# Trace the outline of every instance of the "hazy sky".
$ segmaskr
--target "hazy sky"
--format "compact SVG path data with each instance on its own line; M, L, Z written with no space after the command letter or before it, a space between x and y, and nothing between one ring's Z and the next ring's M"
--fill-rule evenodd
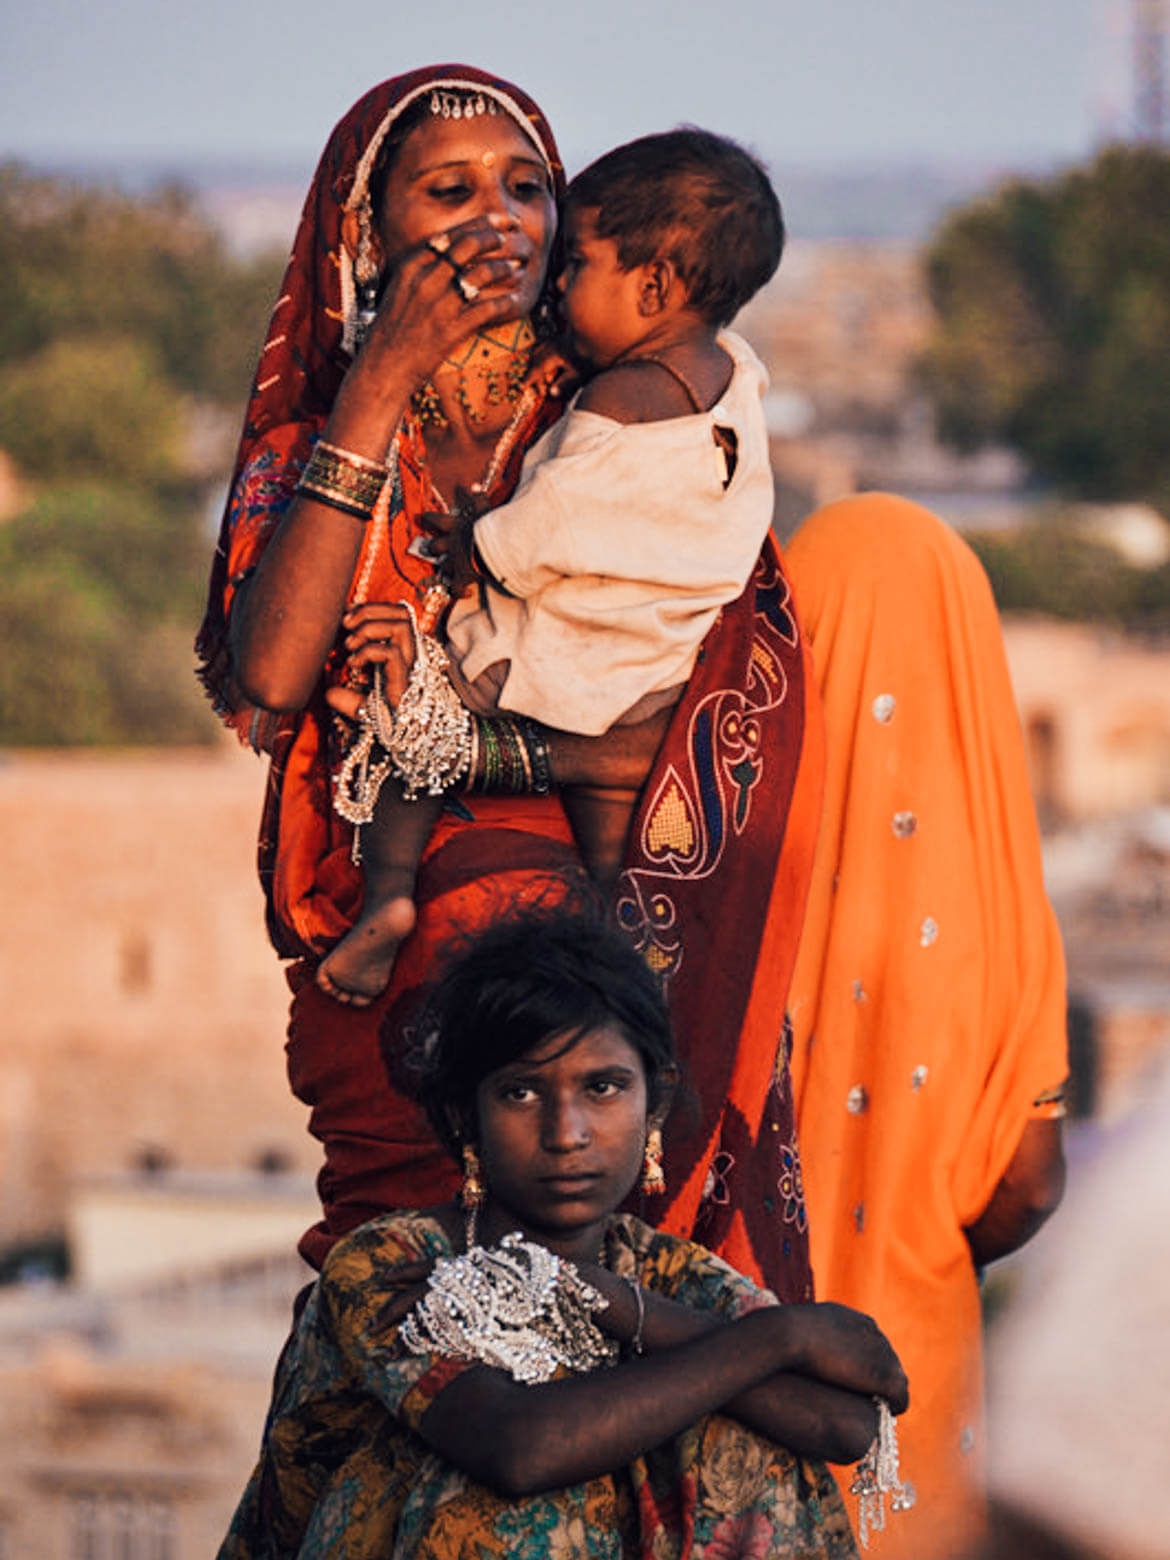
M1075 158L1088 152L1120 105L1123 0L678 0L384 0L380 6L277 0L4 0L3 61L0 65L0 156L44 159L144 157L309 164L345 107L374 81L416 65L454 57L496 70L528 88L549 114L570 164L629 136L689 119L743 138L772 158L820 163L882 163L923 157L1013 163Z

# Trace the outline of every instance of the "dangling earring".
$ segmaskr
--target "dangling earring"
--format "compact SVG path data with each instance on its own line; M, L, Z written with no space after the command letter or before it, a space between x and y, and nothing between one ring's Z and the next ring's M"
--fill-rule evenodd
M357 305L354 338L356 351L360 349L376 317L379 275L372 253L371 223L373 216L367 191L357 208L359 232L357 252L354 261L354 278L357 290Z
M655 1125L650 1128L646 1139L641 1187L643 1193L649 1195L658 1195L667 1191L662 1162L663 1147L661 1128Z
M485 1202L486 1194L481 1175L481 1168L475 1149L469 1144L465 1144L462 1149L463 1181L460 1191L460 1202L465 1214L466 1246L469 1250L475 1244L476 1222L478 1212Z

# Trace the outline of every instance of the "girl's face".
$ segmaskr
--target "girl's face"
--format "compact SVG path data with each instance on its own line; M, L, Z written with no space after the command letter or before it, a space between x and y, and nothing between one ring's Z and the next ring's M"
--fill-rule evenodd
M406 137L387 176L379 212L375 214L376 233L383 259L391 263L404 252L460 225L489 216L505 220L498 253L521 260L520 285L523 292L523 313L536 306L557 221L550 174L536 147L505 112L453 119L434 118L424 121ZM509 289L517 284L508 279L499 285Z
M615 1025L589 1030L566 1051L562 1034L484 1078L477 1091L478 1149L489 1198L480 1223L480 1239L489 1244L516 1227L561 1255L595 1262L607 1218L633 1188L641 1168L647 1128L647 1085L641 1056Z

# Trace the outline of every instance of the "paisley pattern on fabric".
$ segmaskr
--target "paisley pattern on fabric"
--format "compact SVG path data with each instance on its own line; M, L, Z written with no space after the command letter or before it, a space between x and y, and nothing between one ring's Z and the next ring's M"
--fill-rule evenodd
M803 647L779 554L769 540L743 598L725 608L700 657L636 819L616 904L618 923L665 982L686 1083L700 1099L700 1120L688 1123L685 1106L672 1119L666 1147L667 1198L650 1201L655 1222L678 1233L691 1233L720 1250L727 1239L743 1242L732 1258L738 1266L760 1274L786 1301L804 1298L811 1290L802 1222L782 1232L774 1213L781 1174L773 1123L787 1146L796 1142L790 1088L775 1089L776 1077L787 1066L778 1044L783 1002L777 1004L767 1036L749 1058L740 1040L753 984L742 975L760 962L777 909L774 892L806 734L806 673ZM778 979L785 979L787 952L778 955ZM799 919L799 902L789 916L788 934Z
M496 1556L538 1560L855 1560L856 1551L840 1495L825 1466L801 1461L734 1422L714 1414L612 1475L522 1499L504 1499L444 1463L414 1432L430 1404L466 1363L406 1353L397 1328L431 1262L452 1251L443 1227L427 1213L407 1213L373 1220L335 1247L280 1363L262 1456L219 1554L223 1560L493 1560ZM613 1220L605 1243L609 1268L686 1305L730 1318L775 1301L702 1247L657 1233L630 1215Z
M636 836L641 859L634 853L622 876L617 908L619 921L651 962L667 979L680 968L685 953L672 888L713 876L720 868L729 838L742 837L750 821L753 794L768 775L769 762L782 762L779 750L765 745L776 734L792 676L800 693L800 641L787 583L774 548L768 546L762 554L752 578L753 635L744 657L741 645L737 682L710 690L689 704L681 758L665 759L659 766L657 782L642 807Z

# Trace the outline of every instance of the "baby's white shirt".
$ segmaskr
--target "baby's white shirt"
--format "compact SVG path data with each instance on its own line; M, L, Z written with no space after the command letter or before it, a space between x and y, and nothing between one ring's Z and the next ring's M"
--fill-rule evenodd
M716 405L701 413L649 423L622 424L574 405L528 452L514 498L476 522L476 549L503 591L486 581L479 600L463 598L451 610L448 631L449 650L469 682L496 661L510 661L498 706L564 730L596 735L608 729L643 696L684 682L721 607L742 594L772 520L774 496L762 402L767 373L746 341L726 330L717 338L734 362L732 378ZM737 445L735 471L726 488L727 462L712 430L731 428Z

